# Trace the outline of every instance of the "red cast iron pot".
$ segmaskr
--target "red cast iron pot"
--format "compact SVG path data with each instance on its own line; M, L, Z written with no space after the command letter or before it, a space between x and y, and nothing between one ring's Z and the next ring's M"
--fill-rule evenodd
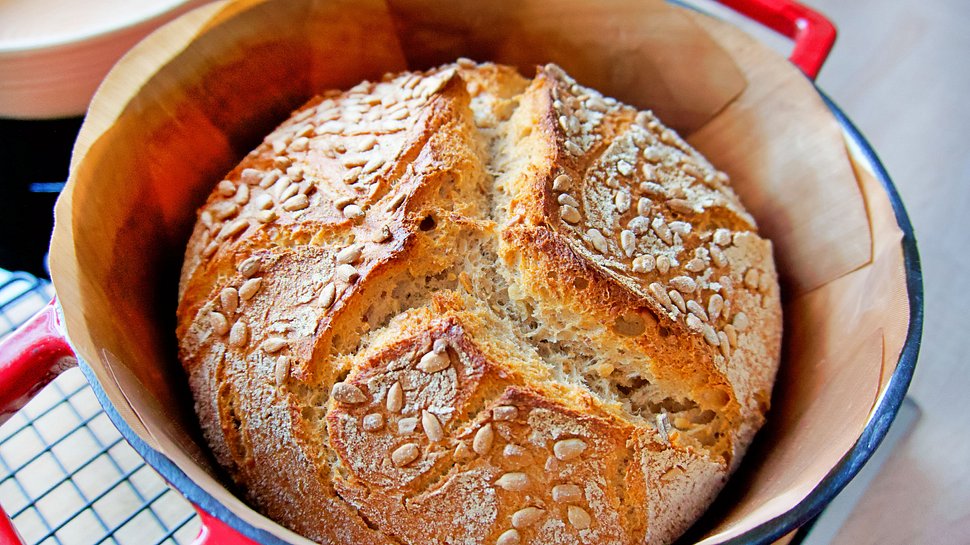
M108 398L95 373L86 362L76 357L62 323L62 311L56 299L0 344L0 422L4 421L61 372L78 364L110 419L136 451L175 488L194 504L203 521L196 545L215 543L241 545L286 543L277 537L244 521L188 477L169 459L141 440ZM735 544L770 544L814 518L859 471L884 438L903 400L914 370L920 343L923 306L922 278L914 234L902 203L886 171L865 139L834 104L822 94L823 98L847 134L858 146L887 193L903 236L902 244L910 314L906 341L885 394L873 411L873 416L854 446L804 500L782 516L756 527L728 542ZM795 46L789 60L813 81L834 44L836 31L833 25L821 15L795 2L787 0L720 0L720 2L794 40ZM20 544L21 540L6 514L0 511L0 544Z

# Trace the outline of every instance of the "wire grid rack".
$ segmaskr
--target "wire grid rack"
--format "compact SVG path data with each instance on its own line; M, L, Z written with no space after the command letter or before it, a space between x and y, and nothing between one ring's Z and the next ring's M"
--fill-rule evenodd
M99 543L160 545L190 543L198 533L199 523L190 503L167 486L160 476L127 444L104 412L80 370L72 369L62 374L42 391L23 409L0 427L0 500L27 544L89 545ZM0 338L11 332L50 300L54 291L49 283L24 273L13 273L0 269Z

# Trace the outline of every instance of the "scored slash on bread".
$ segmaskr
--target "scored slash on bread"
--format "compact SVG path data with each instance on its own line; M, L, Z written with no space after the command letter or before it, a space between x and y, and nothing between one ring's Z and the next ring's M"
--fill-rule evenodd
M188 246L179 289L179 347L205 435L218 459L253 503L269 516L313 540L337 543L668 543L682 533L714 498L763 421L779 357L781 330L779 291L769 242L761 238L723 175L655 118L579 85L552 64L528 81L507 67L463 61L423 73L405 73L313 99L276 130L219 184L203 207Z

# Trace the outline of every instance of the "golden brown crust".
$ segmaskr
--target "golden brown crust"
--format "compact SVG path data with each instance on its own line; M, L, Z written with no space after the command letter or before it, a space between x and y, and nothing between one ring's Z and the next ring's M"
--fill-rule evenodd
M178 337L203 429L218 460L259 508L283 524L315 540L332 543L667 543L683 532L713 499L762 422L778 359L781 329L778 289L769 243L761 238L724 177L656 119L580 86L555 66L542 67L531 82L506 67L462 62L423 73L395 75L313 99L272 134L220 183L203 207L188 246L180 286Z

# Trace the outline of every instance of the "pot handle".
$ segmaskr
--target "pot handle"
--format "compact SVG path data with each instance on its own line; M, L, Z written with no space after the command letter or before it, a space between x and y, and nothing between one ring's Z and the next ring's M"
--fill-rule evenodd
M198 535L191 545L258 545L256 542L252 541L219 519L211 515L195 504L194 506L199 515L201 523L201 527Z
M833 23L820 13L792 0L717 0L722 4L794 40L794 49L788 59L795 65L810 79L814 81L827 58L836 40L837 31Z
M60 373L76 365L77 361L73 351L67 341L57 308L57 302L55 297L41 310L15 331L0 341L0 424L6 421L21 408L37 393ZM6 513L0 507L0 543L13 545L23 543Z

